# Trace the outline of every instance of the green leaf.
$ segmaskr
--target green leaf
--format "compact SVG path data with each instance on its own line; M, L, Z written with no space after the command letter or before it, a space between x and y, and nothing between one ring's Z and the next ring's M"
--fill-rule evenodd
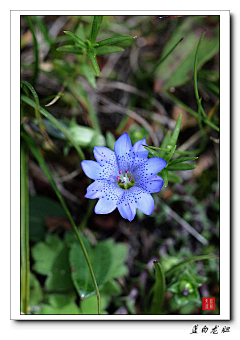
M83 299L95 294L95 288L91 279L87 264L83 256L82 248L77 243L73 243L71 247L69 260L71 265L72 271L72 279L74 283L76 289L81 298ZM111 252L108 246L104 243L98 243L95 248L92 248L89 242L85 240L84 244L90 259L97 283L100 289L107 281L110 277L110 271L112 263Z
M94 71L97 76L101 75L100 74L100 71L96 56L95 52L89 51L88 54L88 56Z
M84 238L83 241L89 255L98 285L100 290L104 289L104 285L111 279L121 277L127 274L127 267L122 263L125 261L127 254L127 249L124 244L116 243L111 239L106 241L100 242L93 248L90 244L88 240ZM81 249L77 243L72 243L71 245L70 256L69 260L71 265L72 271L72 278L76 289L82 299L87 298L95 293L94 287L88 271L88 268L84 260L83 255Z
M120 295L122 290L121 287L115 280L111 279L104 284L100 291L102 296L104 295L108 295L115 296Z
M45 282L45 286L46 290L63 291L72 289L73 287L70 268L68 260L68 250L64 243L58 236L49 234L46 237L45 242L40 242L32 247L32 256L35 262L33 268L36 272L43 275L47 275L47 278Z
M161 147L163 149L167 149L168 145L169 145L171 136L171 132L168 130L162 142ZM161 151L160 149L159 153L159 157L163 158L165 156L166 152L165 151Z
M197 157L179 157L175 159L170 161L169 164L176 164L181 163L187 161L195 160L199 158Z
M80 310L81 310L80 314L97 314L97 298L96 296L93 296L81 301ZM101 298L101 305L102 309L101 310L101 314L106 314L108 313L104 310L107 306L107 302L106 298L102 297Z
M96 83L95 74L91 67L90 66L88 62L84 63L83 62L80 66L82 75L85 76L85 77L88 81L90 85L94 88L96 88Z
M180 131L181 127L181 123L182 115L181 113L178 117L177 121L175 125L174 130L169 142L169 145L173 146L172 147L176 145L177 143L178 138Z
M167 162L168 163L173 155L176 149L176 145L174 146L173 146L171 150L165 157L165 159Z
M82 48L75 45L63 45L65 46L61 46L56 49L59 52L71 53L76 54L83 54L83 50Z
M79 37L73 33L69 31L64 31L64 33L72 38L76 44L77 44L85 49L87 48L87 44Z
M149 151L150 154L154 157L161 157L159 156L160 152L154 150L150 147L146 146L144 146L145 149Z
M29 236L30 240L36 242L40 241L44 239L45 231L45 224L44 220L46 216L57 217L67 216L66 215L63 209L59 203L47 197L43 196L34 196L29 198Z
M159 262L155 261L154 260L155 274L155 283L153 287L153 297L151 305L150 312L152 314L161 314L161 310L163 305L166 288L165 280L165 276L161 266Z
M93 43L94 43L96 39L102 22L103 18L103 16L94 16L92 27L90 38L90 42Z
M129 40L137 38L137 36L117 36L119 37L114 37L105 39L97 42L98 46L102 46L115 44L126 40Z
M183 182L182 178L181 178L175 174L171 172L168 172L168 181L170 182L177 183L181 183Z
M80 314L80 310L78 306L74 302L70 302L62 307L63 308L57 308L47 304L44 304L42 305L38 314L51 315L57 315Z
M96 51L96 55L102 55L116 53L124 51L125 50L121 47L117 46L103 46L101 47L96 47L95 50Z
M163 169L161 172L161 176L162 176L164 182L164 186L167 187L168 185L168 170L167 169Z
M42 300L43 295L42 292L41 286L35 275L32 273L30 273L30 293L29 306L32 307L33 307L39 304Z
M167 59L163 61L157 70L157 76L159 80L159 90L166 90L172 87L177 87L185 83L192 78L193 74L194 56L195 58L196 47L199 40L199 30L208 28L205 17L191 16L185 19L179 28L176 30L165 46L162 53L163 56L167 54L170 49L183 37L184 39L173 52L169 55ZM201 68L204 63L212 58L219 50L219 36L218 25L211 26L211 34L207 35L202 43L199 53L198 64L198 69Z
M192 170L196 168L197 168L197 166L193 164L187 163L181 163L177 164L172 164L168 165L167 169L173 171L181 171Z

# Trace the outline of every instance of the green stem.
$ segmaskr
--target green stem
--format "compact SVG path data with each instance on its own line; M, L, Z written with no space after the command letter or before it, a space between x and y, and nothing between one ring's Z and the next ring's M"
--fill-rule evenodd
M21 310L24 314L28 314L29 296L29 286L30 288L29 281L30 266L29 255L29 208L28 185L28 170L27 155L24 143L21 143Z
M165 271L165 276L167 276L171 274L177 269L183 265L187 264L188 263L201 260L205 260L214 258L218 258L220 256L214 255L199 255L201 256L196 256L189 259L187 259L181 262L174 266L166 272Z

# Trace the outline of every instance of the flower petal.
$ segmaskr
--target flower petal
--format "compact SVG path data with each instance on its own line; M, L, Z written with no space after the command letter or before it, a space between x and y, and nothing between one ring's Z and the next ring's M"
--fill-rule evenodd
M142 163L133 170L133 174L135 181L139 183L140 184L145 182L152 178L159 172L167 165L167 162L163 159L158 157L155 157L148 159L143 163Z
M87 176L92 179L98 179L99 177L100 171L101 173L101 168L100 164L94 161L89 160L85 160L81 162L81 165L83 170L86 175Z
M135 167L147 159L148 155L148 151L143 147L143 143L145 145L147 145L145 137L144 139L137 141L133 146L130 152L131 157L133 158L133 162L134 166Z
M104 180L102 179L115 181L116 177L118 174L118 167L117 169L115 165L105 162L101 162L104 164L101 164L97 162L89 160L85 160L81 162L82 168L85 174L90 178L96 180Z
M127 170L129 170L129 166L131 159L130 155L130 151L132 147L131 141L129 135L126 133L123 134L123 135L118 138L115 144L114 149L116 155L119 168L120 171L121 169L124 173Z
M115 210L117 205L117 201L111 199L110 197L106 196L104 198L100 198L97 203L94 210L96 214L106 214L110 213Z
M99 198L103 196L102 193L103 188L104 190L104 181L102 180L97 180L95 181L87 187L87 195L86 193L85 197L91 199Z
M127 219L131 222L134 218L136 214L136 204L134 196L130 191L131 190L126 190L123 195L119 201L117 205L119 212L123 218Z
M96 198L100 198L109 197L117 202L121 197L123 195L124 191L121 187L120 189L117 184L110 181L104 180L98 180L93 183L89 185L87 189L87 193L85 197L93 199Z
M163 184L163 179L159 176L154 176L154 177L147 181L148 182L142 182L141 184L137 184L140 186L146 191L149 193L156 193L160 191L161 191Z
M137 208L142 212L147 215L151 215L153 213L154 207L154 201L153 197L150 194L143 192L142 193L138 195L137 202Z
M111 164L116 165L117 165L117 161L116 157L115 152L106 147L95 146L93 151L95 159L100 163L102 162L100 161L106 161Z

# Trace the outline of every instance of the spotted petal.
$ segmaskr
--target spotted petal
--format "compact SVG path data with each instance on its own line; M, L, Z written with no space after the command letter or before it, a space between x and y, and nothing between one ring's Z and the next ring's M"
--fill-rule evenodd
M116 157L115 152L106 147L95 146L93 151L95 159L100 163L103 161L105 161L109 163L117 166L117 161Z
M148 156L148 152L143 146L143 145L147 145L145 137L144 139L137 141L133 146L130 152L131 160L131 170L132 170L142 163L145 162Z
M130 151L132 147L131 141L129 135L126 133L125 133L120 137L118 138L115 144L114 150L117 158L119 169L120 171L121 169L124 173L127 170L129 170L129 165L131 160Z
M106 162L102 162L105 164L101 164L97 162L89 160L85 160L81 162L81 163L84 173L90 178L96 180L101 180L103 179L110 180L114 181L118 173L118 169L112 164Z
M100 198L96 205L94 210L96 214L106 214L110 213L116 209L117 204L115 200L110 199L110 197L106 196L104 198Z
M163 184L163 179L159 176L155 176L146 182L142 182L137 185L141 186L146 192L151 193L156 193L160 191L161 191Z
M136 205L135 198L133 193L130 188L129 190L125 190L124 194L123 195L119 201L117 205L118 210L122 217L131 221L133 220L136 214Z
M164 159L157 157L152 157L154 158L147 159L146 162L143 163L136 167L133 171L133 175L136 182L142 183L147 181L152 178L159 172L167 165L167 163Z

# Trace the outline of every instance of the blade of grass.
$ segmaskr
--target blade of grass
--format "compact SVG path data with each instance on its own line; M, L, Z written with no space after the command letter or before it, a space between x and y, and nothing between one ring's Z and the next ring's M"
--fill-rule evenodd
M26 149L26 145L23 143L21 143L21 310L23 314L28 314L29 297L30 287L30 270L29 249L29 211L28 176L28 166Z
M166 289L165 276L162 267L159 262L155 261L154 260L155 274L155 283L153 289L154 294L153 297L150 310L150 314L160 314L163 305Z
M35 142L22 128L21 135L27 144L31 152L36 159L38 163L48 180L56 194L63 208L64 209L75 232L83 252L93 281L96 292L98 304L98 314L101 314L100 298L100 294L92 267L90 260L83 242L78 229L66 204L49 170L44 159Z
M36 36L34 27L32 23L31 17L27 16L26 15L26 19L28 23L30 31L31 31L33 38L34 58L35 57L34 69L33 80L32 79L34 86L36 83L39 71L39 59L38 42Z
M160 65L160 64L164 62L167 58L173 51L184 38L182 37L173 47L163 58L161 58L153 68L152 71L147 75L150 76L157 70L157 69Z
M199 115L203 114L203 115L207 120L207 115L203 109L202 104L201 106L201 101L199 97L197 81L197 62L199 50L200 45L203 38L206 32L206 30L204 30L199 40L196 51L194 63L194 87L197 104L199 108Z
M39 108L39 112L45 117L55 126L65 135L68 140L75 148L81 160L84 160L85 158L84 154L82 150L77 144L76 142L72 137L67 128L60 123L59 123L57 119L51 115L48 111L44 109L40 106ZM24 95L21 95L21 100L30 106L34 108L36 107L36 104L31 99Z

